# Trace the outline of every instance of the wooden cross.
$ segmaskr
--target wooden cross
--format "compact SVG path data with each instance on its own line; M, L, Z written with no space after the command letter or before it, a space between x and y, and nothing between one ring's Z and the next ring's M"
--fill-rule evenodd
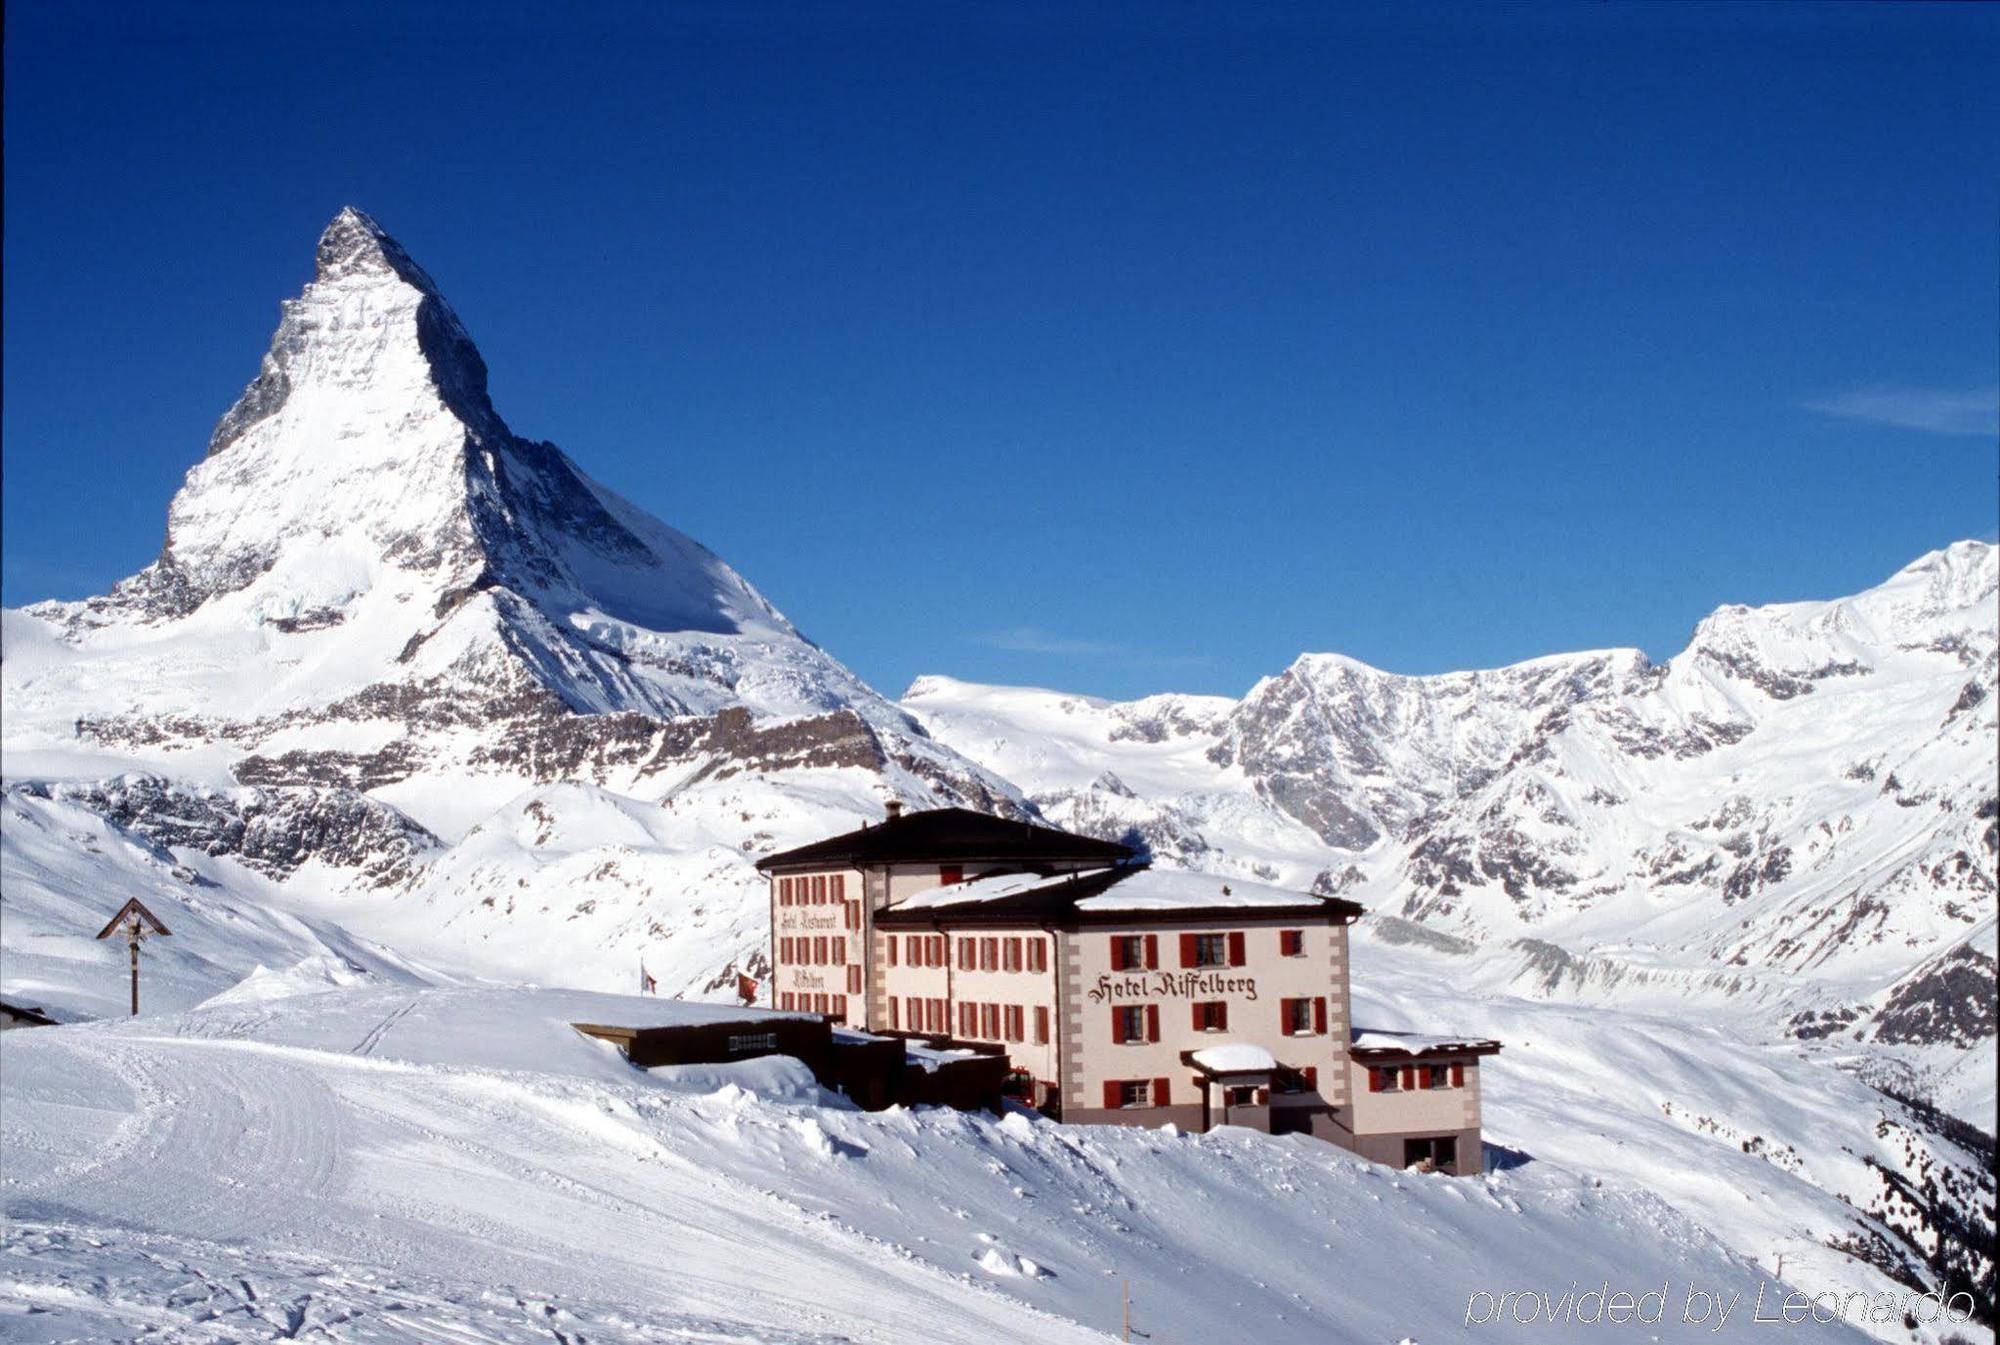
M131 898L95 937L101 941L121 931L127 939L130 959L131 997L131 1015L139 1015L139 951L142 940L150 934L168 936L171 932L136 898Z

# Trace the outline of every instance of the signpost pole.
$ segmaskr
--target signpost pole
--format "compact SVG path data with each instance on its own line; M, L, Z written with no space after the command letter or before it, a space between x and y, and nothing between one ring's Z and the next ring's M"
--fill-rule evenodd
M100 941L122 932L128 943L131 1015L137 1017L140 1011L139 984L139 958L141 941L150 933L165 936L171 932L140 902L135 897L127 902L96 936Z

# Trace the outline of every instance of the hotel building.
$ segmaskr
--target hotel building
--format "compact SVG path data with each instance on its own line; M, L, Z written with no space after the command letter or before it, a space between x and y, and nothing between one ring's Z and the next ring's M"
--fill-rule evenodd
M1075 1122L1175 1125L1192 1131L1230 1123L1278 1133L1310 1133L1378 1161L1460 1172L1480 1170L1479 1061L1499 1050L1497 1042L1354 1030L1350 1013L1348 929L1362 912L1353 902L1220 877L1151 868L1122 845L956 808L902 814L894 806L887 821L759 861L770 882L774 1008L823 1013L870 1032L1002 1044L1013 1068L1010 1092L1052 1116Z

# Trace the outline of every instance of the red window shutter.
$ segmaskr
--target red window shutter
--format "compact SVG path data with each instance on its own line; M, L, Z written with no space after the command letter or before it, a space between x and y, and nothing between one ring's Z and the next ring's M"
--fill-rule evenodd
M1233 967L1245 965L1246 959L1246 940L1245 935L1242 931L1229 932L1228 940L1229 958L1229 964Z
M1045 1006L1035 1006L1035 1039L1037 1044L1046 1044L1049 1040L1049 1009Z
M1307 1066L1303 1071L1304 1080L1306 1087L1309 1091L1317 1091L1317 1072L1316 1067Z
M941 885L954 885L963 881L963 866L951 865L953 866L941 866L939 880Z
M1226 1001L1217 1001L1216 1005L1217 1015L1217 1026L1219 1030L1228 1030L1228 1006Z
M971 939L961 937L959 941L959 970L971 970L973 966L973 951Z
M844 900L844 874L835 874L832 879L832 890L835 900Z
M899 1007L898 1000L893 996L888 998L887 1005L887 1013L888 1027L892 1030L899 1029Z
M1149 1003L1146 1007L1147 1039L1150 1043L1160 1041L1159 1005Z
M1281 998L1278 1003L1280 1014L1280 1028L1281 1034L1290 1035L1292 1028L1292 1013L1291 1006L1294 1000Z
M999 950L1000 940L996 937L987 937L982 940L981 959L981 967L985 970L997 970L1000 964Z
M1464 1064L1454 1062L1450 1067L1450 1085L1455 1088L1464 1086Z
M849 993L859 994L862 990L862 969L858 963L849 966Z
M1368 1067L1369 1091L1373 1093L1378 1093L1384 1090L1384 1071L1377 1067Z
M1164 1107L1170 1105L1170 1080L1165 1077L1160 1077L1153 1080L1152 1099L1154 1106Z
M1324 997L1315 997L1313 1002L1314 1024L1314 1029L1316 1033L1324 1034L1327 1030L1327 1005Z
M886 964L893 967L897 965L898 941L894 935L886 939L885 956Z
M1256 1105L1261 1106L1268 1106L1270 1099L1270 1091L1268 1087L1259 1087L1256 1092Z
M1183 968L1191 968L1197 966L1198 956L1196 935L1192 933L1182 933L1179 938L1180 948L1180 963Z
M1124 1016L1119 1008L1114 1007L1110 1010L1112 1026L1112 1039L1115 1044L1124 1044L1126 1040L1124 1033Z
M1109 937L1110 949L1110 964L1113 971L1126 971L1125 958L1125 945L1122 937L1114 935Z
M1413 1066L1405 1066L1403 1070L1402 1086L1406 1090L1415 1090L1415 1070Z
M1121 1107L1121 1093L1120 1084L1116 1081L1106 1080L1103 1085L1103 1102L1106 1109L1115 1109Z
M1145 949L1146 969L1155 970L1159 968L1159 944L1157 935L1149 934L1145 936Z
M1206 1026L1204 1019L1204 1003L1195 1001L1191 1006L1191 1025L1193 1030L1198 1031L1204 1030Z

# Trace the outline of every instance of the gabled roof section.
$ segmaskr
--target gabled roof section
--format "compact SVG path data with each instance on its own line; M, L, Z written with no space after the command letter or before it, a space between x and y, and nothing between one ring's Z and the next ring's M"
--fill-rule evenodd
M842 864L1000 861L1030 865L1037 861L1082 862L1109 865L1127 862L1135 855L1130 847L1021 821L1009 820L954 807L907 813L858 830L764 858L755 865L761 871Z

